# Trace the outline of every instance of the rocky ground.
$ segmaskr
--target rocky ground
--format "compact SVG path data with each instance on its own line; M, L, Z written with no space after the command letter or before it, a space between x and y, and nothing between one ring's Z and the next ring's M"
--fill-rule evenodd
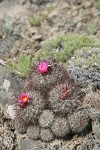
M100 96L100 31L100 4L99 0L88 0L90 1L82 0L25 0L1 0L0 3L0 150L100 150L100 106L99 102ZM31 60L34 60L35 55L38 50L43 48L44 45L53 38L59 35L69 35L67 34L76 35L84 35L93 38L93 43L95 40L95 45L91 44L80 47L76 50L74 54L65 64L70 75L72 77L76 80L82 89L86 94L81 106L77 112L78 113L82 111L88 111L89 122L87 116L83 121L85 133L81 132L83 129L83 125L81 129L80 128L80 134L76 134L78 128L77 126L77 122L71 122L71 116L69 116L70 124L72 124L71 128L72 132L72 136L63 137L59 138L68 131L66 127L68 125L64 119L61 120L61 117L55 118L52 111L48 110L41 112L39 118L39 123L41 127L41 133L38 126L28 126L27 130L23 128L23 124L19 124L21 133L18 132L14 118L15 118L16 114L16 110L14 110L11 103L17 100L16 95L20 93L27 83L26 79L27 73L26 68L29 69L29 64ZM61 41L60 45L54 46L50 49L57 50L62 50L63 45L63 41ZM23 60L16 58L22 53L24 53ZM25 54L27 57L27 65L26 62L26 56L24 59ZM86 128L88 123L89 127L90 128ZM20 65L13 65L18 63ZM51 97L53 92L51 91ZM76 112L74 116L77 116ZM53 134L51 131L52 128Z

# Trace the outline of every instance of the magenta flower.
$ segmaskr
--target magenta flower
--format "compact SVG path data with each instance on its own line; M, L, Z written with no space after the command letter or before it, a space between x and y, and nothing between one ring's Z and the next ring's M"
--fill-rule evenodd
M46 62L42 62L38 65L37 70L40 74L44 74L48 72L48 64Z
M23 106L29 102L29 95L26 93L21 93L18 99L19 105L22 106Z

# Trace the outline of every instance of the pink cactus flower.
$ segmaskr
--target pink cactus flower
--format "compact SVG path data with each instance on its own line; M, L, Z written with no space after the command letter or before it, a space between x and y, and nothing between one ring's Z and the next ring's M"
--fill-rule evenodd
M21 93L18 99L19 104L21 107L28 103L29 101L29 95L26 93Z
M48 72L48 64L46 62L42 62L38 65L37 70L40 74L44 74Z

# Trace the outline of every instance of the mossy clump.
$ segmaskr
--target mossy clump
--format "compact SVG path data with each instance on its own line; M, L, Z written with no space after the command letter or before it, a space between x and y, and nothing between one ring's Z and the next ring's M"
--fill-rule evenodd
M54 9L53 5L49 5L47 8L47 13L49 16L50 12L51 14Z
M100 1L98 0L95 2L95 7L100 9Z
M29 20L30 25L33 26L40 26L41 24L39 18L35 18L33 17L32 19L32 16Z
M86 33L91 35L96 33L97 31L97 26L94 24L87 24L86 26L85 24L84 30Z
M76 49L79 49L83 47L91 47L95 46L95 42L94 39L87 36L75 35L62 35L64 36L59 36L46 43L43 48L36 52L33 59L33 62L38 60L39 58L41 59L45 59L52 58L60 62L64 62L70 59L73 55Z
M69 25L73 22L71 18L70 20L69 17L67 20L67 17L64 21L65 26L66 25Z
M12 60L7 60L7 66L11 71L12 72L21 76L24 77L28 75L31 65L31 56L30 55L28 56L25 54L21 54L23 53L19 54L16 58L15 62Z

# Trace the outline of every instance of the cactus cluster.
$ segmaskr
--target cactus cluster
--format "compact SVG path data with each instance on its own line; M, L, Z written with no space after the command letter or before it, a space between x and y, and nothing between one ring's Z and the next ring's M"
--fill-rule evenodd
M62 65L57 64L55 61L45 61L45 63L40 63L37 67L33 65L28 78L28 83L25 90L26 90L29 96L28 102L26 104L26 97L20 97L22 98L21 102L24 102L22 106L19 105L18 107L15 120L16 128L20 131L18 132L24 133L26 132L28 137L31 138L36 139L40 139L47 142L54 140L55 137L60 138L64 138L70 134L72 133L73 134L76 130L77 132L76 133L82 132L88 125L89 121L88 115L84 112L83 111L77 112L77 111L81 106L82 108L82 102L85 95L85 94L77 84L69 75L66 68ZM82 120L82 125L79 121L79 119ZM26 105L23 107L24 103Z

